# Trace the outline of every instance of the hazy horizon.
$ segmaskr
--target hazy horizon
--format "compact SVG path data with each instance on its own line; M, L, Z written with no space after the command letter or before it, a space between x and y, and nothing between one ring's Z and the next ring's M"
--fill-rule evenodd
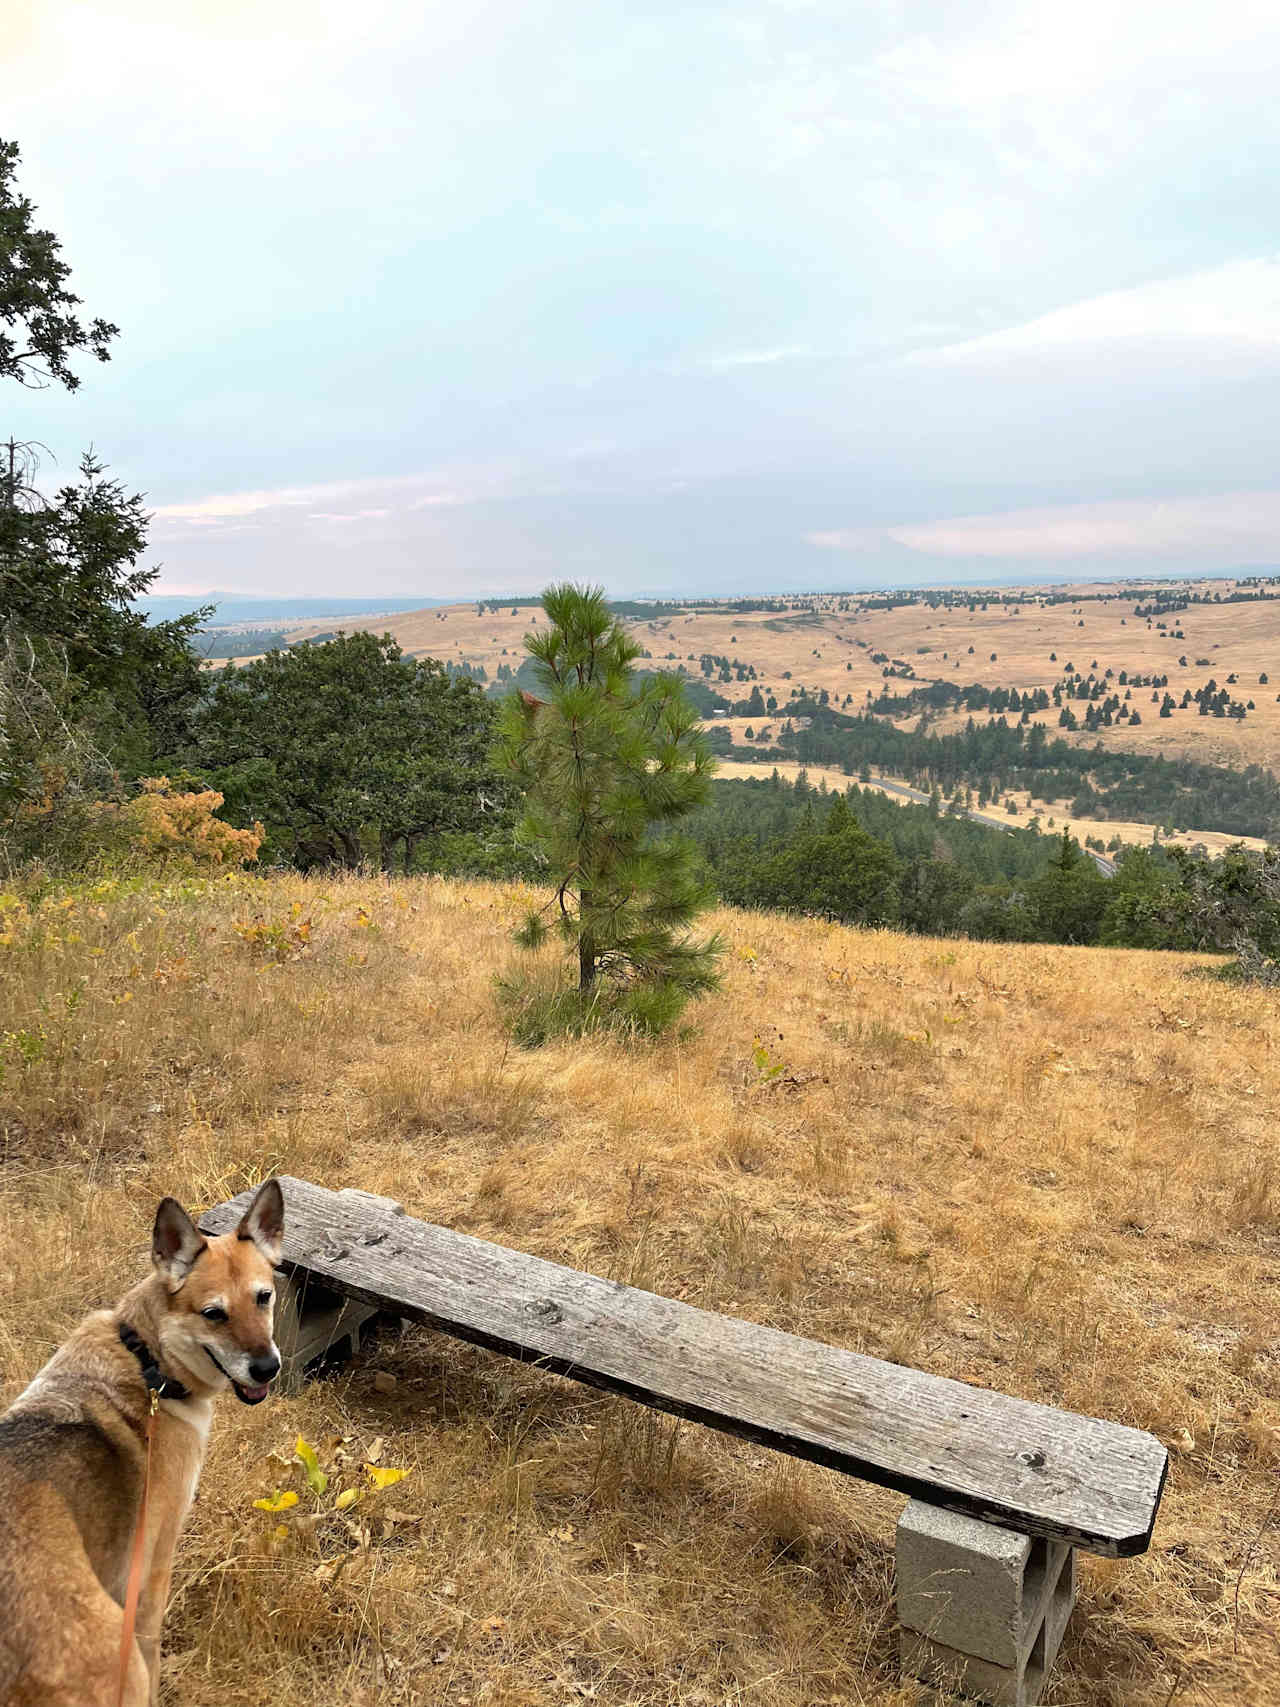
M242 592L214 587L181 591L162 590L145 595L136 602L152 616L168 617L211 602L218 607L209 626L234 626L259 621L288 624L341 616L401 615L415 610L473 601L529 603L537 594L497 591L442 597L422 594L391 597L337 592L319 596ZM1056 575L1026 576L1013 574L978 580L955 579L904 587L888 583L832 585L775 593L784 598L852 596L909 591L949 590L1006 592L1021 588L1104 585L1140 586L1194 580L1234 580L1253 576L1267 578L1280 574L1276 566L1251 566L1203 574L1130 575L1087 578ZM740 595L690 589L667 593L646 592L605 583L605 591L610 600L720 602L739 596L747 599L775 596L768 587Z

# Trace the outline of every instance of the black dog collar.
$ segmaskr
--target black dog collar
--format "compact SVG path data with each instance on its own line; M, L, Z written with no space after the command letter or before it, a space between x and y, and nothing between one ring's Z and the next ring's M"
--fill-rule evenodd
M163 1375L151 1350L136 1331L126 1323L120 1322L118 1330L120 1341L132 1353L139 1363L144 1381L149 1392L162 1399L185 1400L191 1396L187 1387L175 1379Z

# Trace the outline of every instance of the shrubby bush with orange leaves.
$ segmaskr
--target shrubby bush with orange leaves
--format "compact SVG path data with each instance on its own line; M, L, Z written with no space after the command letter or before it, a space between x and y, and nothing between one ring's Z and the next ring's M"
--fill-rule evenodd
M211 789L189 792L174 792L167 777L141 779L141 793L122 806L103 805L101 811L112 814L120 831L124 850L155 862L190 862L200 866L238 866L255 862L264 837L263 825L256 822L252 829L238 829L214 816L225 799L221 793Z
M225 797L214 789L176 785L164 776L140 780L140 792L127 801L86 797L82 780L53 765L41 769L41 796L23 801L6 824L0 824L0 869L80 872L135 865L230 870L255 862L266 834L261 823L240 830L215 816Z

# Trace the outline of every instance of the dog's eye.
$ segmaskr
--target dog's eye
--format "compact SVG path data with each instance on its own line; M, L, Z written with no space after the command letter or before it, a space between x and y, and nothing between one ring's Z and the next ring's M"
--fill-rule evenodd
M228 1319L228 1312L220 1306L212 1305L202 1309L201 1314L206 1320L216 1323L225 1323Z
M270 1304L273 1295L270 1289L263 1289L258 1292L257 1297L257 1303L260 1308L265 1308Z

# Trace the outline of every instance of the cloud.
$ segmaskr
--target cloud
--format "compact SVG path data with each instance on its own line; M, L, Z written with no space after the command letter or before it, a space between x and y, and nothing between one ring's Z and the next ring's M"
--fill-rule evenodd
M312 520L345 521L391 514L392 506L372 508L360 504L360 500L384 494L397 495L418 492L425 485L437 484L439 475L424 474L390 477L382 477L216 494L185 502L158 506L151 512L157 522L206 528L265 511L307 509ZM468 502L460 491L430 491L399 507L411 509ZM345 510L313 510L309 507L318 503L335 503L343 499L353 500L357 507Z
M777 347L742 351L706 357L698 364L713 371L718 371L744 367L767 366L808 356L810 352L805 346L791 345L782 345Z
M982 558L1042 563L1124 562L1138 557L1156 566L1230 567L1275 560L1280 539L1280 490L1039 507L870 529L832 530L807 534L808 544L859 555L894 545L942 559Z
M345 524L358 522L363 520L385 518L393 513L390 508L377 507L375 508L364 508L345 513L318 511L308 512L308 519L336 524Z
M1221 266L1124 290L1107 292L984 336L911 352L904 360L908 365L963 367L981 365L1010 358L1074 353L1116 345L1151 345L1172 340L1239 348L1246 353L1280 352L1280 258L1238 260Z

